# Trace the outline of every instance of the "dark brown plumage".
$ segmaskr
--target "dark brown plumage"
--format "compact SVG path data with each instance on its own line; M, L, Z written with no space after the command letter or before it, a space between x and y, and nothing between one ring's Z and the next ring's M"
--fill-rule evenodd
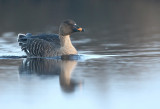
M66 21L62 22L59 28L59 34L47 34L33 35L29 33L25 34L19 34L18 37L19 46L21 46L21 49L26 53L28 57L48 57L59 56L66 55L77 54L77 50L75 48L72 44L70 39L70 35L75 32L81 32L85 30L81 28L72 20L64 20Z

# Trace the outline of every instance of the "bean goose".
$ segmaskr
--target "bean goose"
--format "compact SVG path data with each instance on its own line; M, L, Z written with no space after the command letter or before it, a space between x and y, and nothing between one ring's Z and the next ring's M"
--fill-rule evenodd
M59 34L46 34L32 35L31 33L23 34L18 34L18 42L20 47L21 45L21 49L26 53L28 57L51 57L56 56L69 55L73 55L77 54L77 50L75 48L72 44L71 40L70 39L70 35L75 32L82 32L85 30L83 29L77 25L76 25L75 21L71 20L66 20L62 22L59 28Z

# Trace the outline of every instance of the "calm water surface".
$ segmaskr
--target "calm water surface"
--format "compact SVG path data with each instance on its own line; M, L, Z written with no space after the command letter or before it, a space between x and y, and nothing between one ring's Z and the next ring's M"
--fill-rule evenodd
M0 108L7 109L68 109L152 109L159 109L160 93L160 25L159 21L160 15L160 3L157 1L145 1L122 2L106 1L107 7L104 5L104 1L100 3L96 2L99 5L88 4L89 0L84 7L83 13L76 9L80 13L78 14L66 6L67 10L56 10L59 12L64 12L65 15L58 15L54 20L48 19L53 17L49 10L53 8L51 4L56 2L49 3L48 1L43 7L41 1L35 8L33 2L27 2L20 7L19 6L14 10L7 10L7 6L15 6L15 4L7 2L2 2L4 7L0 7L6 11L1 14L5 17L0 20L2 25L1 28L4 27L0 32L0 56L21 56L25 55L20 49L16 41L17 33L22 32L30 32L37 33L46 31L49 32L57 32L60 20L64 17L69 17L77 19L77 24L86 27L86 32L73 34L72 37L73 43L78 50L81 56L79 60L66 60L22 58L0 58ZM32 28L28 23L33 18L29 16L29 20L25 18L23 24L21 20L16 20L26 16L26 15L17 17L23 13L18 9L20 8L24 11L26 10L25 5L38 11L39 9L50 13L45 13L44 19L39 19L29 24L34 26ZM52 27L48 22L56 21L55 22ZM13 16L5 13L12 13L17 13ZM50 9L46 8L45 7L47 3ZM35 11L29 13L33 16ZM92 8L96 13L91 13ZM27 10L26 17L27 17L29 12ZM74 3L70 6L73 6L77 3ZM44 15L38 14L39 17ZM69 12L73 13L70 16ZM13 19L9 19L10 16ZM42 22L43 20L47 22Z

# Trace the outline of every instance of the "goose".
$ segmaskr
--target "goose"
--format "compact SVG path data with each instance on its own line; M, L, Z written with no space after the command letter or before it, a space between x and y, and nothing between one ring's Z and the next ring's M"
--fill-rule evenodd
M25 52L28 58L29 57L52 57L57 56L70 55L74 55L78 54L77 50L76 49L72 44L70 37L71 34L75 32L84 32L84 29L78 26L75 21L68 19L70 20L66 20L61 23L59 29L59 33L57 34L44 34L32 35L31 33L23 34L18 34L18 41L19 45L21 48L21 50Z

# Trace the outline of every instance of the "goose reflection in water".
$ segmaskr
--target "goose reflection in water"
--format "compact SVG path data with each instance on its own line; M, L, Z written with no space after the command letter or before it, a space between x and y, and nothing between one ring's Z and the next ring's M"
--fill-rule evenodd
M24 60L23 61L21 65L20 64L19 71L20 75L25 75L23 74L28 75L35 74L41 76L54 76L59 75L59 79L60 85L62 90L66 92L73 92L76 86L80 85L81 83L78 81L73 80L71 77L71 75L73 71L77 64L77 61L75 60L57 60L51 59L35 58L28 58Z

